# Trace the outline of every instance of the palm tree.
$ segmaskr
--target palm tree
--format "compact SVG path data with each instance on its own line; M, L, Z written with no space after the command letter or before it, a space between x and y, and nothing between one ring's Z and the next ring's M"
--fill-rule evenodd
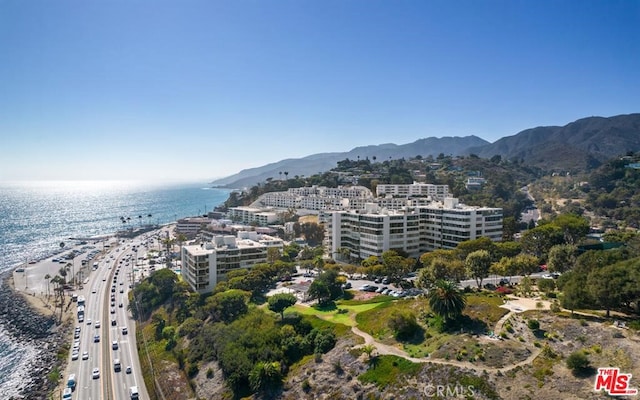
M437 280L429 293L429 304L433 312L447 320L454 320L460 316L466 305L466 299L463 293L460 292L455 283L445 280Z
M62 283L65 284L66 282L67 269L65 267L61 267L58 272L61 277Z
M44 277L44 278L47 282L47 302L49 298L49 290L51 275L47 273Z
M285 177L285 179L288 179L288 176L289 172L288 171L284 171Z
M250 373L249 376L250 385L253 391L257 391L263 389L272 389L280 385L282 380L281 365L277 360L273 362L258 362Z
M151 222L152 214L149 213L147 216L148 220L149 220L148 224L151 225Z

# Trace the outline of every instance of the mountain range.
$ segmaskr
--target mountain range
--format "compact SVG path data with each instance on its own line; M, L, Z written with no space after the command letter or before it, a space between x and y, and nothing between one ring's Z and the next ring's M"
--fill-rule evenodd
M211 182L212 185L233 188L249 187L270 178L281 177L280 173L286 171L289 176L307 176L324 172L336 167L337 162L346 159L366 158L380 162L390 159L436 156L440 154L455 156L463 156L473 154L487 159L499 154L504 159L514 160L550 171L580 172L595 168L607 159L630 152L640 151L640 113L608 117L589 117L577 120L564 126L549 126L527 129L511 136L504 137L492 143L473 135L462 137L423 138L411 143L399 145L391 143L358 147L346 152L320 153L297 159L286 159L259 167L242 170L236 174Z

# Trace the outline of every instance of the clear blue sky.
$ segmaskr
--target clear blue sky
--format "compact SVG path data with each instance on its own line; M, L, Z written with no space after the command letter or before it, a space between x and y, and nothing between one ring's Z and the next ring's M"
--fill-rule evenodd
M386 143L404 144L427 137L476 135L491 142L534 126L560 125L591 115L606 116L640 112L640 1L574 1L506 0L502 1L304 0L279 1L47 0L0 0L0 180L43 179L134 179L207 180L288 158L297 158L320 152L347 151L357 146Z

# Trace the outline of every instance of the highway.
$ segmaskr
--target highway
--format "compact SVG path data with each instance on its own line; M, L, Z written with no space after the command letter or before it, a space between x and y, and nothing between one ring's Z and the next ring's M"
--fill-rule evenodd
M140 366L135 337L135 323L127 309L129 304L128 295L136 262L136 253L132 248L137 247L137 257L146 254L146 249L139 243L145 240L140 238L110 249L98 262L98 268L90 272L82 290L75 292L80 296L85 296L85 321L76 323L80 330L79 358L73 361L70 354L67 374L64 378L66 383L69 374L75 374L77 385L71 398L86 400L121 400L130 399L130 388L134 386L138 387L140 400L149 398L145 388ZM114 360L119 360L121 367L119 371L114 370ZM98 369L98 376L94 376L93 370Z

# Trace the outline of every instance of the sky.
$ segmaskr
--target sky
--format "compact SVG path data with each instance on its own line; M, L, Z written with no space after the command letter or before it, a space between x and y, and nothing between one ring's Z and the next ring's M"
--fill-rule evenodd
M640 111L640 1L504 0L500 1L398 0L228 0L77 0L0 0L0 181L25 180L138 180L207 181L288 158L299 158L316 153L350 151L353 147L387 143L406 144L422 138L475 135L491 142L535 126L564 125L582 117L626 114Z

